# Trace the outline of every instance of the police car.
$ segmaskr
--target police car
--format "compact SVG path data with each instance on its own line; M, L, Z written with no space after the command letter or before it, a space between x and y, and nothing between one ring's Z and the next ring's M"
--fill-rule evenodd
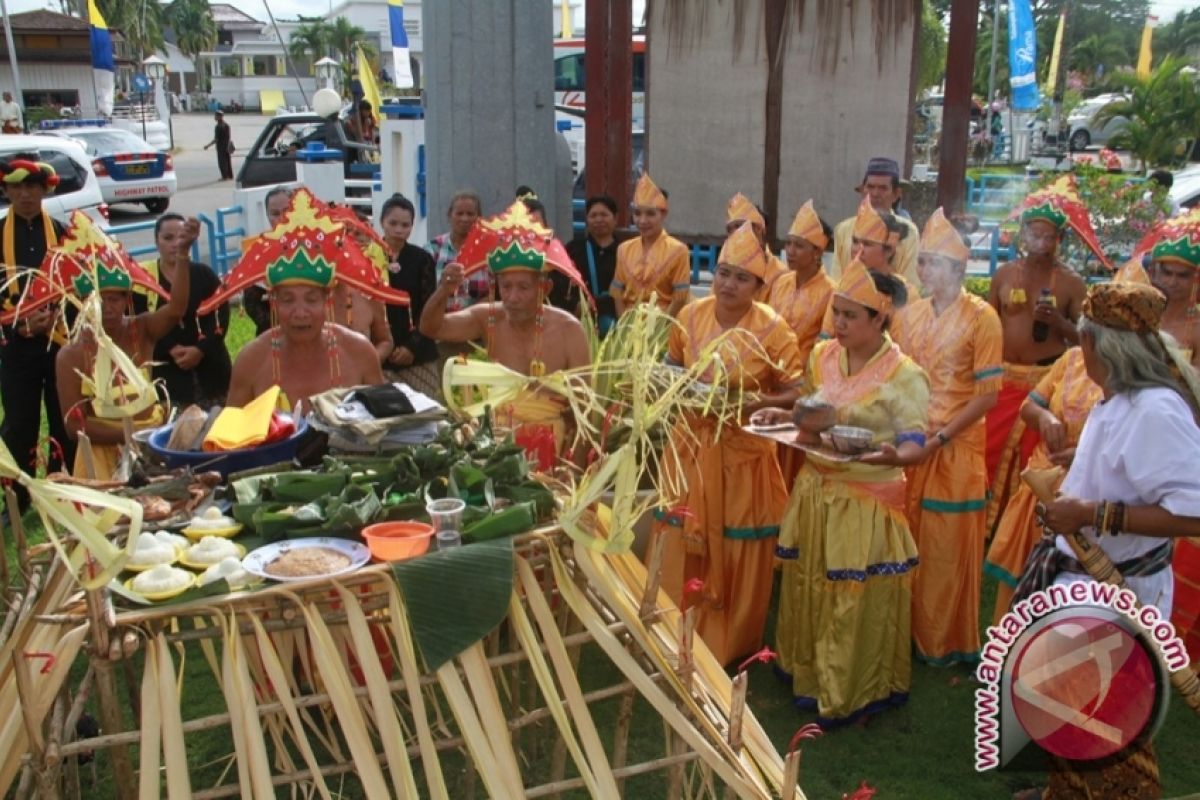
M60 181L55 190L44 199L42 208L65 224L72 210L82 210L103 228L107 226L107 208L89 158L81 145L73 140L42 135L0 135L0 160L7 160L19 155L32 155L54 168ZM0 189L0 218L7 216L8 202Z
M158 214L166 210L177 188L177 181L171 155L154 148L141 138L130 131L110 126L103 120L46 120L39 126L42 131L71 139L81 144L92 160L92 168L98 180L104 201L110 205L120 203L137 203L145 205L149 213Z

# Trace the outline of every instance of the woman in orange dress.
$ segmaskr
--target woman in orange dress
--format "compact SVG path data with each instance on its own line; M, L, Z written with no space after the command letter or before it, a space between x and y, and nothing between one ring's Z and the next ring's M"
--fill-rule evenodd
M788 493L775 457L775 443L731 426L720 429L712 418L691 414L673 435L675 447L668 449L664 469L678 472L687 490L658 513L652 537L666 537L662 570L662 586L680 607L695 604L700 608L697 632L719 661L724 665L761 647L764 626L771 595L775 545ZM716 350L727 371L728 391L743 391L746 415L764 406L791 406L803 369L793 333L785 321L766 305L754 300L766 277L767 260L748 222L726 241L719 258L711 295L683 307L669 337L668 356L673 364L691 368L718 337L726 336ZM698 577L703 587L685 594L685 586Z

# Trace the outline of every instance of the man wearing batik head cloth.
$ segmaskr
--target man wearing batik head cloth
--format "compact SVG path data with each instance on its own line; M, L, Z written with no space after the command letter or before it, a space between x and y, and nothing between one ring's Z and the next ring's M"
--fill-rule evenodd
M780 259L771 252L767 239L767 222L760 209L745 196L739 192L732 197L727 205L726 235L731 235L745 223L749 222L767 257L767 272L762 293L758 299L766 302L773 284L781 276L787 273L788 269Z
M1003 333L1004 380L996 405L987 416L987 468L991 483L991 498L988 509L989 529L998 520L1037 441L1037 432L1028 430L1018 415L1025 398L1066 349L1079 341L1075 325L1086 289L1083 280L1058 258L1058 246L1069 223L1088 242L1090 229L1087 213L1071 184L1056 183L1030 195L1025 202L1020 231L1021 257L1000 267L991 280L988 301L999 312ZM1035 339L1035 322L1039 330Z
M1165 348L1159 329L1166 300L1157 289L1139 284L1109 283L1091 287L1083 304L1080 343L1088 374L1103 390L1104 400L1091 411L1068 472L1055 499L1037 508L1042 526L1059 535L1041 540L1031 555L1014 601L1048 585L1092 580L1062 535L1079 533L1110 558L1142 605L1156 607L1163 619L1171 615L1174 587L1171 566L1172 542L1181 537L1200 537L1200 479L1195 468L1195 454L1200 451L1200 430L1195 421L1200 395L1196 376L1179 356ZM1053 758L1047 798L1141 798L1162 797L1156 758L1147 735L1107 758L1082 763Z
M700 609L697 631L720 663L727 664L760 647L771 591L775 543L788 494L775 457L775 443L730 426L718 431L717 420L697 415L686 418L672 434L674 447L666 449L664 469L680 473L687 491L680 497L667 499L652 535L665 537L662 586L677 604L693 603ZM716 351L726 371L727 390L745 392L745 414L767 406L791 405L803 370L794 335L784 319L756 299L767 274L766 255L748 222L727 239L719 256L711 295L684 307L669 336L668 357L673 364L691 368L719 338ZM694 578L703 580L703 588L685 597L685 585ZM701 378L708 383L719 379L712 370Z
M552 231L534 220L521 200L499 215L476 222L458 254L458 260L447 266L435 292L425 306L420 321L420 333L438 341L455 342L485 341L488 357L518 373L533 376L586 366L591 361L585 333L579 320L571 314L544 302L553 288L550 271L560 271L585 292L583 281L562 244L553 238ZM564 407L557 397L531 391L504 408L495 409L495 419L504 427L525 428L532 437L541 427L552 431L559 453L565 441ZM470 273L488 270L501 297L447 314L446 304Z
M830 243L830 228L817 214L810 199L798 211L788 232L784 247L788 269L771 287L767 301L788 323L797 336L801 357L805 363L818 337L835 284L822 267L822 255Z
M633 200L633 218L639 235L621 244L618 249L616 272L610 288L615 301L617 316L623 314L626 309L643 302L654 302L671 316L675 316L688 300L691 274L688 247L664 231L664 223L669 211L666 193L659 189L647 174L643 174L637 183Z
M939 207L929 219L922 234L917 266L928 297L909 304L897 343L929 376L931 393L923 461L908 471L907 500L908 516L921 561L914 575L912 629L917 657L938 665L977 661L980 642L978 621L983 553L986 534L985 414L995 403L1002 376L1001 358L1002 336L998 315L987 303L962 289L970 251L961 233L950 224Z
M62 423L55 381L55 357L65 338L64 330L55 331L55 310L48 307L21 317L15 326L0 330L0 397L5 411L0 435L17 463L32 474L35 469L42 403L46 405L49 435L62 446L69 458L72 447ZM9 212L0 225L0 261L4 266L3 311L12 311L26 288L31 272L40 269L47 251L59 244L64 228L42 208L43 198L53 191L60 180L49 164L37 161L35 155L18 155L0 165L0 182L9 202ZM50 469L58 469L61 465L51 453ZM17 490L24 504L24 489L18 486Z
M1162 330L1173 337L1194 367L1200 368L1200 314L1197 308L1198 267L1200 263L1200 210L1191 210L1187 214L1162 222L1152 234L1158 237L1151 253L1150 277L1154 284L1167 298L1168 303L1162 319Z
M260 237L226 278L222 288L199 306L198 315L210 313L237 293L260 282L267 286L274 326L242 348L233 366L228 401L229 406L243 406L276 385L282 389L281 404L295 411L310 398L336 387L383 383L380 360L369 338L331 321L333 288L340 283L369 297L390 304L407 304L408 296L384 284L377 266L366 256L345 225L304 188L293 194L290 208L282 223Z
M912 222L894 211L902 194L899 164L894 160L883 156L869 159L861 185L856 189L861 195L862 202L877 211L885 221L888 229L897 232L903 228L903 233L897 236L887 272L901 276L909 285L910 289L920 289L916 266L919 232ZM839 222L834 231L835 257L831 272L834 278L839 277L851 258L859 257L870 270L883 271L856 252L855 238L878 247L882 240L866 238L855 232L857 215Z

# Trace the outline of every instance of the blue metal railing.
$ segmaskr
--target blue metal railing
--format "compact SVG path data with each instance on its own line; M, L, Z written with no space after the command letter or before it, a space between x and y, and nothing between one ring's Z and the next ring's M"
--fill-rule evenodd
M107 229L107 233L115 238L119 238L122 234L126 234L149 230L153 230L156 224L156 220L149 220L140 222L111 226ZM128 246L122 243L126 250L134 259L141 260L141 256L155 254L157 249L155 244L136 246ZM195 261L200 261L200 248L198 240L191 248L191 258Z
M1001 173L985 173L973 178L967 177L966 182L965 204L967 212L986 219L999 219L1008 215L1021 197L1026 194L1029 180L1025 175Z
M204 213L199 214L198 218L207 231L208 247L210 266L223 278L228 272L232 264L241 257L240 241L247 233L242 225L232 228L227 227L226 221L230 216L237 215L240 224L244 210L240 204L216 209L215 219ZM234 246L230 247L230 239L239 240Z

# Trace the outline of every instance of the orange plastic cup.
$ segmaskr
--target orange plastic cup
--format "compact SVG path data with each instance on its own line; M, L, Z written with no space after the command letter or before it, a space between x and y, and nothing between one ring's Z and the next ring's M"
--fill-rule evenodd
M364 528L362 532L372 556L378 561L400 561L410 559L426 553L436 530L427 523L407 521L390 521L373 524Z

